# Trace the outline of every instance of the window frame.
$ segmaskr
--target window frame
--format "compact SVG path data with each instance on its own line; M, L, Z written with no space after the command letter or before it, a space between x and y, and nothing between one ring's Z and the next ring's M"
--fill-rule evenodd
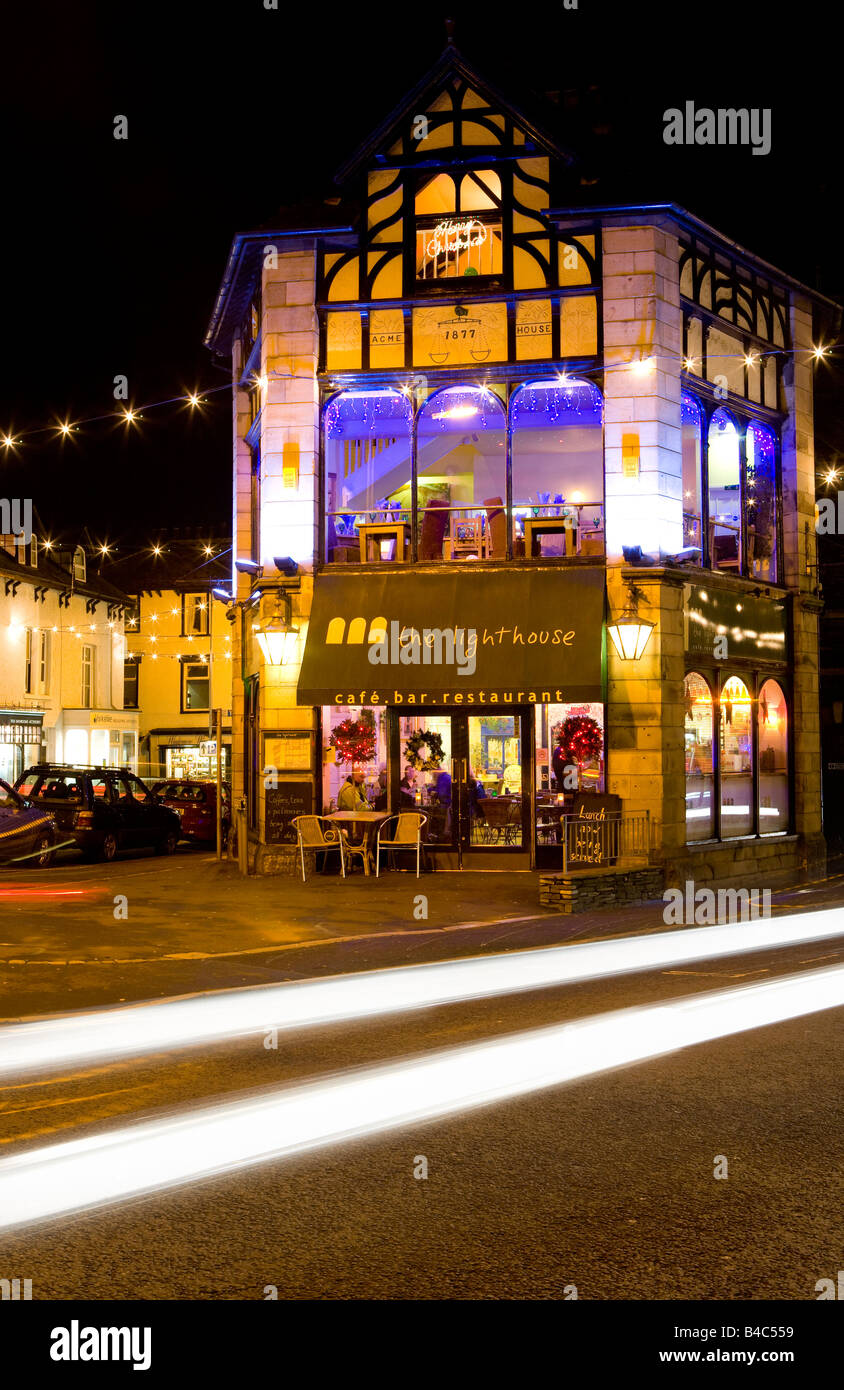
M81 701L80 708L87 709L96 708L96 647L92 644L83 643L81 650ZM86 700L86 686L88 698Z
M455 563L445 560L419 560L418 491L420 476L418 470L418 426L423 410L439 395L448 390L478 390L478 381L450 375L445 379L432 382L430 392L421 400L411 397L410 444L410 506L402 510L410 512L410 548L405 564L412 566ZM536 384L554 384L560 372L540 374L535 369L518 376L513 375L498 383L504 389L504 398L490 385L488 389L501 407L504 439L504 477L506 490L503 505L507 520L506 563L513 563L513 405L522 390ZM317 570L335 570L335 563L327 559L327 469L329 436L326 427L326 415L332 403L347 393L362 395L390 390L399 398L403 393L392 381L382 385L354 378L337 389L323 389L320 411L319 446L320 450ZM606 476L604 435L606 399L602 383L593 369L585 369L567 379L570 386L585 385L597 392L601 403L600 439L601 459L601 513L603 524L604 550L599 558L606 562ZM568 564L568 557L528 557L527 564ZM502 563L498 558L473 562L481 565ZM484 510L481 503L469 503L464 509ZM379 561L355 562L368 567ZM578 505L598 505L586 502ZM522 563L522 556L515 563Z
M210 617L211 605L209 595L204 591L191 591L182 594L181 609L181 637L210 637ZM191 599L196 601L194 612L200 611L198 606L200 602L204 603L204 619L199 630L195 628L188 628L188 603Z
M739 658L716 664L699 657L692 657L686 653L684 676L695 674L703 678L709 686L713 704L713 767L714 835L708 840L686 841L687 848L734 844L749 840L766 841L795 834L795 798L793 718L793 690L789 672L780 667L771 668L753 664L743 664ZM731 677L736 677L744 683L750 693L751 711L751 768L753 812L752 830L745 835L724 837L722 823L721 698L724 686ZM767 680L774 680L780 688L785 706L787 726L786 759L787 767L788 811L785 829L768 832L761 832L758 708L760 691Z
M209 661L204 662L194 656L180 660L180 712L184 714L209 713L211 708L211 669ZM195 706L187 704L187 694L188 672L190 667L202 666L206 674L205 678L208 686L208 703L204 706Z

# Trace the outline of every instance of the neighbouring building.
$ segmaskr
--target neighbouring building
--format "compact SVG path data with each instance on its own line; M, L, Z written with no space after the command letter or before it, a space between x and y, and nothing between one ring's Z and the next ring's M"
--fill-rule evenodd
M26 543L10 535L0 537L0 775L10 783L27 767L42 760L116 766L134 766L137 753L137 713L125 712L123 695L125 594L94 571L84 544L63 549L43 542L34 533Z
M246 798L251 864L258 872L294 872L292 814L330 811L352 766L393 810L414 804L425 812L427 844L440 867L559 867L561 813L575 794L618 798L624 822L645 828L645 846L670 883L692 878L755 883L824 864L819 768L818 597L814 531L813 348L839 309L676 205L584 207L570 152L474 72L453 47L336 174L336 194L323 204L288 208L269 226L235 236L205 342L231 365L233 388L233 794Z
M125 628L127 638L123 681L125 709L136 711L140 737L137 773L147 779L216 776L217 749L212 717L215 708L223 711L222 777L230 779L231 739L232 624L227 620L226 608L213 598L214 586L229 587L231 574L231 540L179 531L157 546L138 549L127 543L112 554L108 572L129 594Z

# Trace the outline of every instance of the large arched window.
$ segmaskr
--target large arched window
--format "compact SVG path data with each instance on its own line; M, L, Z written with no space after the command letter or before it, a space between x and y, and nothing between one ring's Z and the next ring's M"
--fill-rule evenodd
M404 560L407 556L410 530L412 405L405 395L395 390L351 391L341 393L330 400L324 414L325 460L325 558L330 564L363 559Z
M711 567L739 571L741 562L741 492L739 434L732 416L723 408L716 411L711 419L708 434L709 549Z
M506 557L506 418L503 403L491 390L472 386L455 386L442 389L429 397L419 412L417 424L417 512L419 560L471 560Z
M687 842L709 840L715 834L714 804L713 719L713 701L708 683L700 674L691 671L685 678L684 688L685 708L685 789Z
M586 380L528 382L516 392L511 400L513 536L514 556L604 553L603 494L602 396L597 388Z
M703 553L702 520L702 444L703 416L701 408L696 399L688 392L683 391L681 395L683 518L683 547L695 547Z
M721 838L728 839L753 833L754 815L752 704L748 688L738 676L730 676L722 686L720 701L720 734Z
M768 679L761 687L758 706L759 834L770 834L785 831L789 828L788 727L788 713L784 694L776 680Z
M748 560L751 576L774 583L777 578L777 505L776 470L776 443L774 434L768 427L753 420L746 430L746 499L748 542Z

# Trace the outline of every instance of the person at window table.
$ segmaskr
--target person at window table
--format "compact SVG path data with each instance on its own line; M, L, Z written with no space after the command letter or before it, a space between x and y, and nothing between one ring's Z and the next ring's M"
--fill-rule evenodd
M345 780L338 796L338 810L345 811L357 811L368 810L369 806L364 787L365 776L364 771L361 767L355 767L352 772Z
M388 810L388 804L387 773L386 769L380 769L378 776L378 781L379 785L378 794L375 799L373 805L374 810L379 811L384 811Z
M416 781L416 773L414 768L409 764L406 765L404 775L400 783L400 803L401 807L414 807L416 803L417 788Z

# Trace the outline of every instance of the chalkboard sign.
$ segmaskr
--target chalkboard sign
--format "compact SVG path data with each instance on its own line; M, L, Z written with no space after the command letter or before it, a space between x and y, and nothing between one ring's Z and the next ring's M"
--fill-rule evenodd
M566 822L567 843L566 856L568 867L599 867L614 864L619 852L619 819L621 811L621 798L615 794L595 793L581 793L574 796L572 810Z
M297 840L296 829L291 823L295 817L313 813L314 806L313 787L310 782L298 781L296 782L281 782L274 788L268 788L266 792L266 818L265 839L267 844L295 844Z

